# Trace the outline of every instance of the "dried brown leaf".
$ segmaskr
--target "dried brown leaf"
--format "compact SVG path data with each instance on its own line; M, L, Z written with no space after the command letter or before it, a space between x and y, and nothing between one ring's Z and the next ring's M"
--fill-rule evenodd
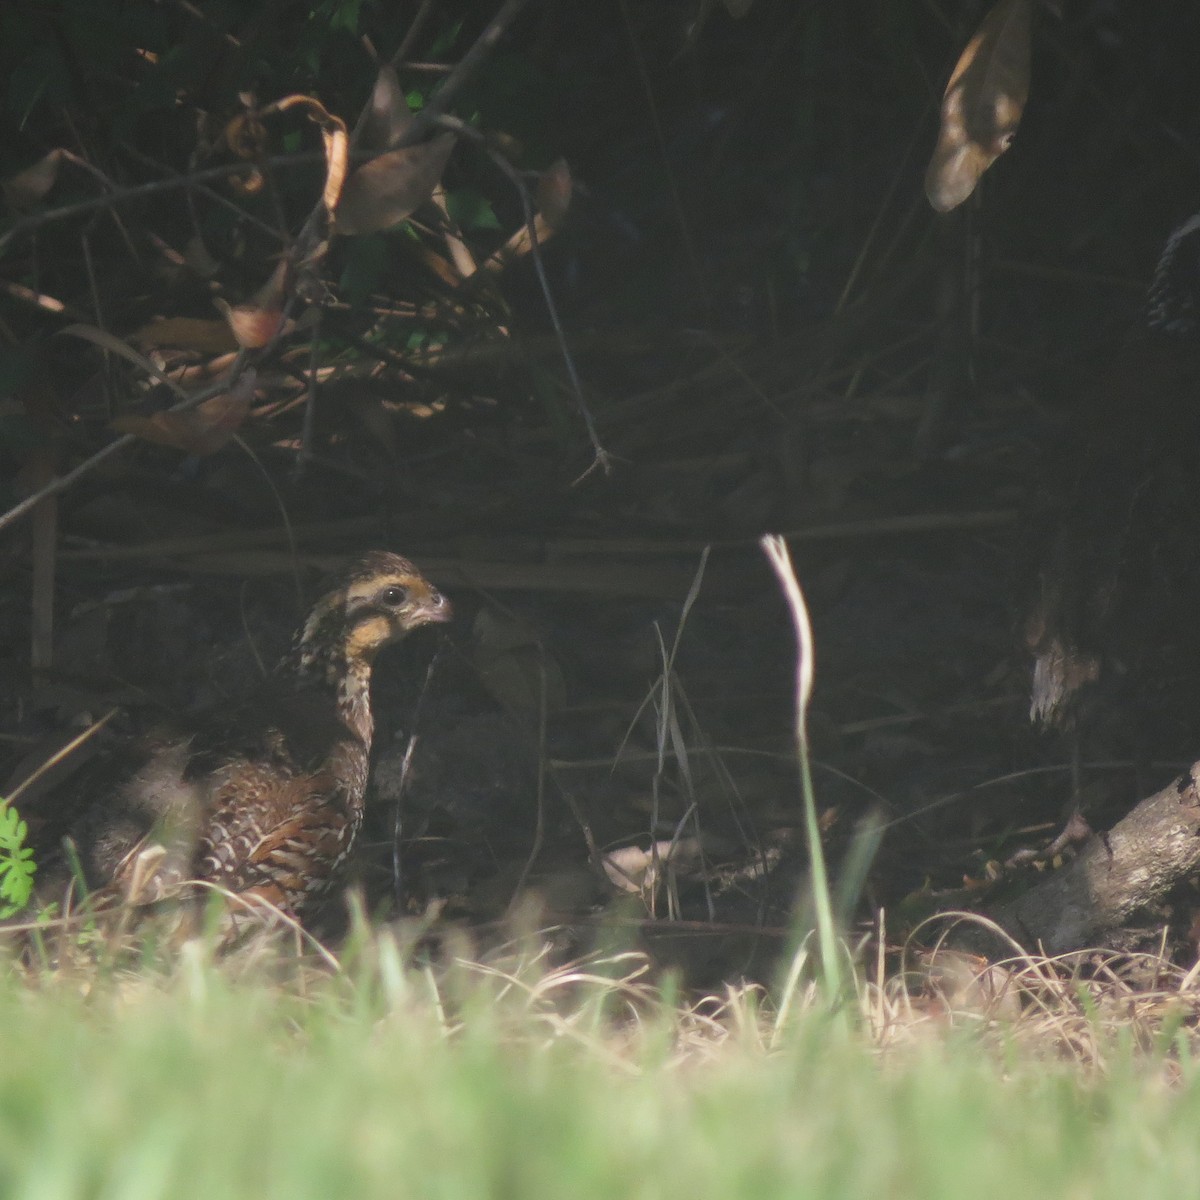
M327 209L331 214L338 204L346 176L348 160L349 141L345 122L339 117L331 113L314 97L297 93L281 99L263 110L264 116L297 108L305 110L307 116L321 128L327 168L323 197Z
M299 108L303 109L312 120L322 125L328 122L341 123L340 118L334 116L314 97L301 93L294 93L270 104L261 111L265 117Z
M56 148L45 155L37 162L0 183L0 190L8 204L17 210L32 208L46 196L56 182L60 166L67 156L67 152L60 148Z
M560 159L542 173L539 179L535 197L537 211L534 221L534 229L539 246L548 240L561 225L569 208L573 186L569 169L565 161ZM532 251L532 241L528 225L523 225L483 263L483 269L493 274L500 274L510 263Z
M245 419L254 395L256 376L252 370L247 370L239 378L233 389L204 401L191 410L157 412L149 416L129 415L115 418L111 425L119 432L131 434L150 442L175 448L195 455L208 455L218 450L231 440Z
M951 210L970 196L984 172L1011 144L1023 112L1029 90L1031 0L998 0L960 56L943 98L939 138L926 173L925 186L930 203L939 213Z
M282 333L290 331L294 324L290 322L285 330L284 321L284 305L291 278L290 262L286 258L281 260L269 279L249 301L233 307L222 298L215 298L214 303L224 315L238 345L247 349L260 349Z
M390 64L384 64L379 71L373 91L371 102L358 139L358 144L364 149L381 151L394 149L413 123L413 118L395 70Z
M265 308L249 304L232 306L220 297L213 301L223 313L237 345L247 349L261 349L282 333L290 331L292 323L285 324L281 308Z
M323 198L326 209L331 214L336 210L347 175L349 156L349 139L344 124L336 126L322 127L322 135L326 158L327 170Z
M440 179L455 142L454 134L442 133L426 143L389 151L366 163L351 175L344 187L336 215L338 232L348 235L369 233L389 228L404 220L429 198Z
M406 253L418 261L449 289L459 288L463 282L463 276L445 256L430 247L417 243L406 245Z
M207 354L224 353L236 349L237 343L227 323L221 320L177 317L173 318L155 318L130 335L130 340L142 350L166 347L194 350Z

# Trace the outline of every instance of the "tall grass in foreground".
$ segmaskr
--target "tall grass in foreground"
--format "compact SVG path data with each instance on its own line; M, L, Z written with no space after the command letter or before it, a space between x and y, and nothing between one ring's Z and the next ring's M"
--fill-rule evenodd
M608 1198L914 1198L1011 1196L1148 1197L1191 1194L1200 1175L1200 1079L1178 1036L1140 1054L1123 1032L1095 1035L1103 1050L1082 1070L1059 1040L991 1034L893 1037L885 1054L865 1003L859 1025L830 1015L816 988L800 989L785 1029L762 993L748 989L689 1008L645 983L632 956L552 970L534 953L511 952L486 967L458 960L434 971L408 965L389 936L363 937L339 969L282 958L217 963L193 942L167 966L141 963L136 971L68 964L29 975L10 964L0 975L0 1195L38 1200L247 1197L284 1200L419 1197Z

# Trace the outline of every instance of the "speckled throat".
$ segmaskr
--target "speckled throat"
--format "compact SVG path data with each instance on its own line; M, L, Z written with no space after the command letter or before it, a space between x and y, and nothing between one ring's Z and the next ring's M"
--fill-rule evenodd
M340 717L369 750L373 734L373 720L370 704L370 684L374 653L351 654L352 634L357 621L370 619L370 611L351 612L347 610L346 596L334 592L320 601L296 636L293 648L280 663L279 674L293 678L298 686L328 690L332 693Z

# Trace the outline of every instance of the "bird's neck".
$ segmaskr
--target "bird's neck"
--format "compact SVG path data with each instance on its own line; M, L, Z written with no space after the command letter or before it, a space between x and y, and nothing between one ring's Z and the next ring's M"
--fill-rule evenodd
M299 689L327 694L334 705L341 720L369 751L373 735L373 719L370 701L370 686L372 662L360 655L350 656L342 639L322 638L302 629L293 648L280 664L279 673L288 684Z

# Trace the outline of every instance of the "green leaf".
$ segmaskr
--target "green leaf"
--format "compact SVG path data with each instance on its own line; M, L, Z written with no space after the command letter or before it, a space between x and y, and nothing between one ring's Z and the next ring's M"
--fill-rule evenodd
M5 919L16 914L27 905L32 895L36 867L32 850L25 846L28 828L15 809L5 801L0 801L0 919Z

